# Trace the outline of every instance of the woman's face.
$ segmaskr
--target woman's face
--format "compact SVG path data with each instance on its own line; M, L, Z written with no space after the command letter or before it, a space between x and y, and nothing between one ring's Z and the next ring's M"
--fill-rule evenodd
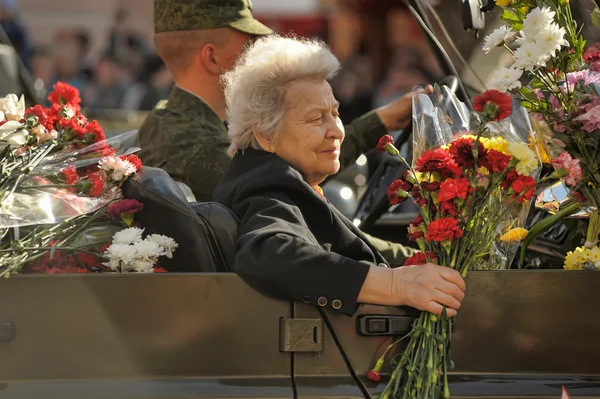
M328 81L303 80L294 83L289 86L286 95L286 109L283 122L283 131L275 143L266 148L289 162L300 171L311 185L316 185L320 183L328 176L337 173L340 167L339 158L341 145L344 139L344 128L338 113L338 105Z

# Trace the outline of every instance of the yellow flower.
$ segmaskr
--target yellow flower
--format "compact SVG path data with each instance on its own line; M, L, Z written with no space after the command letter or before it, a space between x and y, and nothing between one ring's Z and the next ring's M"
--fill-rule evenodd
M485 176L489 175L489 170L483 166L480 166L477 170L480 175Z
M497 5L501 7L507 7L511 5L512 4L512 0L497 0L495 1L496 5Z
M520 161L516 166L516 170L519 174L523 175L527 175L539 167L539 162L535 153L529 148L527 144L521 142L509 143L508 146L508 153Z
M559 3L562 5L569 5L569 0L559 0Z
M529 11L529 7L525 6L523 7L521 7L521 11L525 14L527 14Z
M564 269L569 270L583 270L582 261L584 258L583 253L585 252L585 248L579 247L572 251L568 252L565 258Z
M508 142L502 137L498 136L487 140L487 145L485 142L484 144L487 148L491 150L491 149L507 154L509 154L508 149Z
M528 234L528 230L518 227L520 228L516 228L512 229L500 237L500 241L507 242L516 242L521 241L526 238Z
M538 138L534 139L534 137L530 135L529 140L529 147L534 151L538 150L537 151L541 157L541 162L544 164L548 164L552 161L551 160L547 152L544 144L542 140Z
M569 270L597 270L600 266L598 262L600 259L600 248L594 247L590 249L583 247L577 247L574 251L568 252L566 258L565 257L564 269Z

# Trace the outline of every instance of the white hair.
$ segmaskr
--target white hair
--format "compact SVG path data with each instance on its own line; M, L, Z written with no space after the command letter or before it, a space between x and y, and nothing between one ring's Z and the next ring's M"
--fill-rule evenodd
M282 130L283 117L286 111L285 97L287 86L296 81L309 79L320 80L328 80L334 77L340 67L340 63L324 43L314 40L270 35L257 40L245 51L232 70L224 74L225 94L230 142L229 153L231 155L249 148L261 149L253 133L255 131L264 138L275 141Z

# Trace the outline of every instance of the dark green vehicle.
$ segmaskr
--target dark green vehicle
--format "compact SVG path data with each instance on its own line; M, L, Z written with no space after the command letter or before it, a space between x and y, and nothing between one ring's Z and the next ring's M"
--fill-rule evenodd
M128 196L143 197L147 212L171 235L189 240L188 262L177 265L170 270L193 270L201 273L66 275L19 275L0 282L0 399L57 399L308 398L374 398L383 390L386 378L377 385L364 377L392 338L407 333L418 312L409 308L362 306L352 318L331 313L329 297L320 308L263 297L230 271L237 222L228 210L216 204L189 204L176 185L157 170L150 169L146 175L126 188ZM596 295L600 282L599 272L570 272L548 269L550 264L559 265L569 243L569 230L560 224L536 241L529 254L530 269L471 273L467 278L467 295L456 321L451 354L455 367L451 375L452 398L560 398L562 385L566 387L573 398L600 398L600 322ZM411 209L389 214L382 200L382 188L401 171L385 158L373 173L365 194L352 214L366 232L402 240ZM475 70L486 70L477 55L478 40L464 32L459 5L446 3L435 7L444 18L463 56ZM466 78L466 90L475 91L478 86ZM533 211L530 222L545 216L539 211Z

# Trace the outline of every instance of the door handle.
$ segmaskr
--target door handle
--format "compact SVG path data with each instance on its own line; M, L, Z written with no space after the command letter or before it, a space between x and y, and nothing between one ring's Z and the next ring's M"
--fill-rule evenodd
M362 336L400 336L408 334L411 331L413 323L416 318L417 317L396 315L362 315L357 318L357 333Z

